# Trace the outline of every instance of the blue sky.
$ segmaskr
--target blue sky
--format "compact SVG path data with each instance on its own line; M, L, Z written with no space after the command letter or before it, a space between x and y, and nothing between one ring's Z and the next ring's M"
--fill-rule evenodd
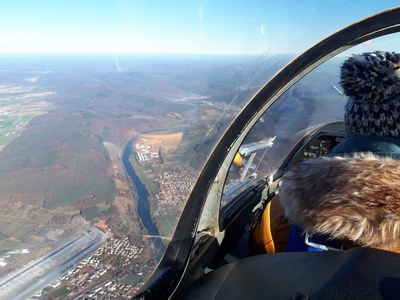
M369 1L315 0L311 1L289 0L284 1L258 0L156 0L70 0L66 1L56 0L0 0L0 52L5 53L109 53L114 54L137 53L185 53L208 54L258 54L268 50L277 53L296 53L307 48L329 34L359 19L385 9L400 5L399 1Z

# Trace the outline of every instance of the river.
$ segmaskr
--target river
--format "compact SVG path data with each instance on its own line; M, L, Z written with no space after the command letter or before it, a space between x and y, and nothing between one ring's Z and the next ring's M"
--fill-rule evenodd
M124 166L129 176L136 187L137 194L138 198L138 206L137 211L143 225L147 230L148 234L152 236L160 236L159 230L152 220L150 212L150 206L148 200L149 194L145 187L136 174L130 163L129 158L132 153L132 145L136 138L132 138L132 139L128 141L123 153L122 160ZM165 246L160 238L152 238L152 242L157 256L160 260L165 250Z

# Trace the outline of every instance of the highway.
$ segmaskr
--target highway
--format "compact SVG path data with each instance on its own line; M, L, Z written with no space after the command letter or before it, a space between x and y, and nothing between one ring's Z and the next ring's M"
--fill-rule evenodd
M92 228L83 232L74 238L68 241L63 245L44 256L32 262L0 279L0 299L27 299L50 283L55 282L56 278L60 276L67 269L74 264L80 261L85 257L94 252L106 241L106 235L96 228Z

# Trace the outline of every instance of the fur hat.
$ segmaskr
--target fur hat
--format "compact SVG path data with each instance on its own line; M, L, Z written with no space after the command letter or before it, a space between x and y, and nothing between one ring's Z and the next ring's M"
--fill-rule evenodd
M340 83L348 100L345 109L345 114L344 118L346 131L349 136L361 136L365 135L382 136L400 138L400 53L390 52L375 51L352 56L345 61L341 68L341 74Z
M366 246L377 247L388 250L400 247L400 161L388 157L384 158L372 154L360 153L350 157L323 157L305 160L301 162L291 171L286 174L280 190L279 199L285 210L285 215L291 223L295 224L311 234L321 234L337 240L349 240L360 246Z

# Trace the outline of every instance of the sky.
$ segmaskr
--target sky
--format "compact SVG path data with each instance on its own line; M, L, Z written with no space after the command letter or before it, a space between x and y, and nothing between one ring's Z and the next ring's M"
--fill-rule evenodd
M44 53L143 54L147 53L184 54L260 54L267 51L275 53L299 53L333 32L360 19L380 11L400 5L400 1L387 0L383 1L311 0L307 1L295 0L242 0L82 0L54 1L44 0L0 0L0 53Z

